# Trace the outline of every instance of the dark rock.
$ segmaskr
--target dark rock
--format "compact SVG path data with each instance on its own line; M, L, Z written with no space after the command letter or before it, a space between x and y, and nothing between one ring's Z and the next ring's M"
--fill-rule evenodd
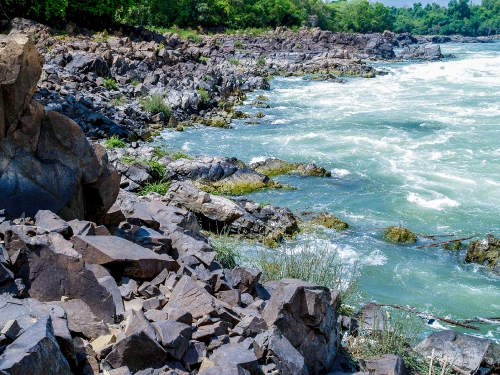
M191 366L196 365L202 362L205 357L207 357L207 352L205 343L194 341L190 341L188 350L184 354L181 361L185 366Z
M72 229L68 223L59 217L51 211L43 210L39 210L35 216L35 222L37 226L47 230L49 232L54 232L60 234L67 239L73 235Z
M184 275L179 281L173 291L169 301L166 306L168 308L177 308L189 312L195 320L205 315L210 315L215 313L215 307L214 298L204 289L197 284L190 278Z
M180 267L174 260L167 255L154 253L154 252L139 246L129 241L113 236L73 236L72 241L77 251L82 254L84 260L89 263L104 265L114 268L119 268L122 274L132 277L145 278L150 278L154 277L164 269L176 271Z
M153 323L152 325L154 328L162 345L169 354L175 359L180 360L188 348L189 346L189 340L191 337L191 326L171 320L166 320Z
M371 331L376 330L383 331L387 329L386 318L384 312L380 308L380 307L373 303L365 304L356 315L359 325L359 329L363 331Z
M248 347L246 343L233 344L231 343L222 346L214 351L210 358L210 360L214 362L216 366L222 367L239 366L248 371L252 374L256 374L258 370L257 369L258 363L257 358L254 353L253 349Z
M231 272L231 279L233 287L237 288L243 293L251 293L258 282L262 273L261 271L254 269L246 267L235 267Z
M360 367L365 371L375 375L406 375L406 371L403 358L399 355L389 354L375 356L364 359L360 362Z
M71 373L69 365L67 361L61 352L59 346L55 337L50 316L46 315L40 319L30 327L6 349L0 357L0 373L12 375L25 375L27 369L34 374L43 374L66 375Z
M105 324L93 314L88 305L80 299L74 299L66 302L53 301L53 304L60 306L66 311L69 329L76 334L81 334L87 338L92 339L96 338L100 336L109 334L109 330L106 324Z
M496 272L500 272L500 266L499 262L500 258L500 239L496 238L492 235L488 234L485 239L472 241L469 244L467 248L467 253L465 258L465 262L470 263L476 263L481 265L485 265L489 267Z
M332 366L337 353L339 341L335 308L337 302L338 294L334 295L328 288L292 279L284 279L278 285L264 309L263 317L268 327L278 329L298 351L304 357L306 365L310 373L316 373L327 372Z

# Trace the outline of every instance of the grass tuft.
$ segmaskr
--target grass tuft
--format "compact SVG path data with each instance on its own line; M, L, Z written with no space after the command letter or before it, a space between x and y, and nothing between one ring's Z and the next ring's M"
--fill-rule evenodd
M171 114L171 107L164 102L164 95L159 94L155 94L149 97L139 99L139 104L143 107L145 111L155 114L159 113L163 113L165 117L169 117Z
M154 192L155 193L157 193L161 195L165 195L167 193L171 183L170 181L159 181L155 182L151 182L142 187L138 193L139 195L144 196Z
M241 259L241 253L239 249L239 241L235 238L230 237L227 231L220 233L216 236L211 237L210 242L212 246L216 252L216 260L225 268L231 269L238 266L239 262Z
M189 160L193 160L195 159L191 157L187 154L182 151L176 151L171 154L173 161L183 158Z
M116 81L112 78L110 77L104 79L104 87L108 90L116 90L118 89L118 85Z
M202 88L199 88L197 92L199 95L203 103L207 103L210 99L209 93L207 92L205 88L201 87Z
M104 142L104 147L107 149L122 148L126 147L127 144L116 135L114 135L108 139Z
M239 66L240 65L240 61L238 59L234 58L227 58L227 61L231 64L235 66Z
M149 166L156 176L155 177L159 180L163 180L165 176L165 169L163 165L157 161L153 160L149 160L143 159L141 161Z
M125 96L121 95L110 100L110 104L116 107L119 106L121 106L127 103L127 99Z

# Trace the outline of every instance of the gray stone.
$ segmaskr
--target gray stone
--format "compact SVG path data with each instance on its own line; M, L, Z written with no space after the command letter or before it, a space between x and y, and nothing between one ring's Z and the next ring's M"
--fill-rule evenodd
M188 348L189 346L189 339L191 339L191 326L185 325L185 324L169 320L168 320L151 323L156 332L159 340L164 348L173 358L180 360Z
M35 216L35 222L37 226L47 230L49 232L54 232L60 234L67 239L73 235L73 233L69 223L62 219L58 216L52 212L47 210L39 210Z
M89 306L83 301L79 299L74 299L66 302L54 301L52 303L61 307L66 311L69 329L76 334L81 334L87 338L92 339L109 334L109 330L106 324L105 324L93 314Z
M388 354L370 357L360 361L360 367L365 371L375 375L406 375L406 371L403 358L400 355Z
M185 366L192 366L201 363L206 356L207 358L207 352L205 343L194 341L190 341L188 350L184 354L181 361Z
M214 298L204 289L195 283L192 279L187 276L183 276L177 284L173 291L169 301L166 306L168 308L177 308L189 312L195 320L205 315L209 315L215 313L215 307Z
M246 267L235 267L231 272L231 279L233 287L237 288L243 293L251 293L258 282L260 278L262 272L258 270Z
M214 351L210 358L214 362L216 366L225 367L232 365L239 366L253 374L257 373L258 363L257 358L252 349L248 347L245 343L241 343L235 344L231 343L231 344L224 345Z

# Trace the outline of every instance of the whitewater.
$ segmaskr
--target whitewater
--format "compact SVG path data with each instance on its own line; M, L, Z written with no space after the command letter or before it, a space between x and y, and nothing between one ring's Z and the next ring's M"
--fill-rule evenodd
M500 277L477 265L462 263L466 251L452 252L436 247L416 248L433 241L421 238L416 245L401 246L387 243L376 228L401 225L419 234L483 238L489 233L500 237L500 41L492 44L442 44L442 52L456 56L436 62L373 63L374 67L388 73L372 79L347 79L344 84L329 82L313 82L297 78L276 77L271 82L271 90L250 93L246 102L239 109L251 114L261 111L266 115L258 125L239 120L233 122L234 129L222 129L199 126L182 132L164 131L159 142L171 149L180 149L192 154L234 156L248 163L268 156L290 161L312 161L330 170L333 178L280 176L275 179L298 190L265 190L250 194L247 198L289 208L293 211L328 211L352 225L357 230L344 235L329 229L299 236L299 240L315 241L332 247L346 263L358 263L367 278L361 286L365 301L403 305L454 319L500 316ZM480 334L500 340L500 326L483 325ZM253 108L250 103L259 95L267 95L271 109ZM246 243L245 250L251 254L259 245Z

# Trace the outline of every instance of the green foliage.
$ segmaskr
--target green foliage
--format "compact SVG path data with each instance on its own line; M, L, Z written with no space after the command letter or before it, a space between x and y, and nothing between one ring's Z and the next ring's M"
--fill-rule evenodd
M232 58L227 58L227 61L231 64L236 66L240 65L240 61L238 59Z
M171 154L173 161L183 158L189 160L193 160L195 159L191 157L187 154L181 151L176 151Z
M210 58L203 56L202 56L198 59L202 62L206 62L210 61Z
M145 111L155 114L159 113L163 113L165 117L169 117L171 114L171 107L165 103L164 99L164 95L158 94L151 95L153 96L142 98L139 100L139 104L143 107Z
M243 47L243 43L241 41L238 41L234 42L234 47L238 48L242 48Z
M258 66L265 66L265 64L266 62L264 57L258 57L256 62Z
M160 159L164 157L169 155L168 151L159 146L155 146L152 154L156 159Z
M140 83L137 79L134 79L131 81L131 85L135 87L136 86Z
M141 161L149 166L158 180L163 180L165 176L165 169L163 165L157 161L153 160L142 159Z
M127 153L120 159L121 162L125 164L129 164L129 165L134 163L138 161L137 160L136 158L132 156Z
M231 269L235 267L239 264L241 257L241 253L239 247L240 242L236 239L229 236L227 230L215 236L210 238L210 242L216 252L216 260L225 268Z
M201 87L202 88L199 88L197 92L199 95L203 103L207 103L210 99L210 95L208 93L205 88Z
M314 242L308 242L306 241L294 246L288 243L279 249L269 250L263 250L254 258L250 260L251 264L262 271L263 275L263 282L278 280L285 278L294 278L324 286L338 290L340 294L340 305L350 303L358 297L360 292L359 287L361 280L359 274L357 265L350 265L344 264L335 251L324 245Z
M161 195L165 195L167 193L170 186L170 181L165 181L161 180L163 181L158 181L154 182L146 183L146 185L141 188L138 194L142 196L144 196L154 192L155 193L157 193Z
M121 148L122 148L126 147L126 143L117 136L118 135L114 135L108 139L104 142L104 147L108 149Z
M110 77L111 78L105 78L104 81L104 87L108 90L116 90L118 89L118 85L117 83L114 79Z

